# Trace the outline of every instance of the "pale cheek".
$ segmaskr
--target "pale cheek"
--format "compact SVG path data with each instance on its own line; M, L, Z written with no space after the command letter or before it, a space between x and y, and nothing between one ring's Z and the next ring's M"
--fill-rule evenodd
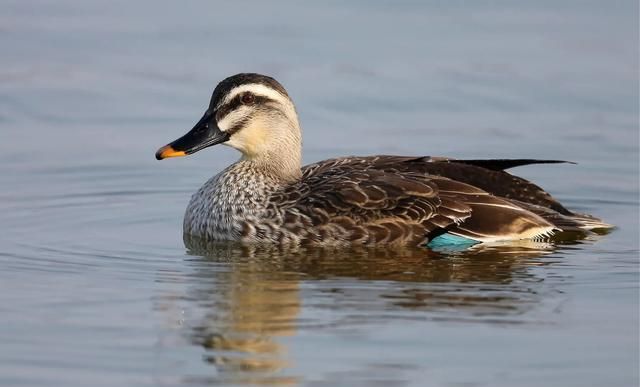
M248 157L252 157L258 154L259 143L256 139L236 134L228 141L224 144L234 148L238 150Z
M267 140L266 135L266 131L257 123L253 123L253 124L240 130L240 131L232 136L230 140L226 142L226 144L242 152L245 156L252 157L260 154Z
M234 135L231 139L224 143L222 144L229 146L242 152L242 153L246 153L242 142L235 136Z

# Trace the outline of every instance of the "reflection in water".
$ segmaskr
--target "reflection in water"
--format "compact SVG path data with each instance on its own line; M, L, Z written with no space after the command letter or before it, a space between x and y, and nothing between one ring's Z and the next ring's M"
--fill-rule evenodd
M420 248L401 248L389 249L357 247L345 249L309 248L288 249L276 246L250 246L227 243L210 243L184 237L194 268L188 291L190 300L203 310L202 319L188 328L190 341L207 349L206 361L214 365L219 375L210 382L241 383L295 384L299 379L285 374L293 359L286 346L286 338L308 330L337 329L394 319L421 319L465 323L481 322L510 324L526 322L525 313L543 300L545 293L541 280L533 275L530 267L549 263L538 258L553 251L553 245L531 242L518 244L484 246L461 252L436 252Z

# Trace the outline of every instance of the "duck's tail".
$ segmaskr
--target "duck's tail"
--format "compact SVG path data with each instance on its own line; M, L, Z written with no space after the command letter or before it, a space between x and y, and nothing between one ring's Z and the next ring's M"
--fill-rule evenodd
M584 230L592 231L598 233L605 233L616 227L614 225L606 223L599 219L590 215L586 214L575 214L568 217L580 225L579 227Z
M562 232L579 232L583 233L588 232L594 232L600 234L608 232L616 226L614 226L588 214L582 214L572 213L567 215L559 213L549 208L519 201L511 200L520 206L540 216L555 226Z

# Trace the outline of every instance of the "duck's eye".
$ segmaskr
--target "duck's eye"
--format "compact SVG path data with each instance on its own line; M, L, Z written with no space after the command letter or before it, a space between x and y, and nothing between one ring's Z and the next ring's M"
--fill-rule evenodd
M241 96L241 102L246 105L248 105L253 104L255 100L255 96L253 94L249 93L246 93Z

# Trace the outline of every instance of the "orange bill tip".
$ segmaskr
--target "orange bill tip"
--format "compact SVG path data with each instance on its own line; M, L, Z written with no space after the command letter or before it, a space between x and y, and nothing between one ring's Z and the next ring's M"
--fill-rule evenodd
M166 145L158 150L155 155L157 160L161 160L166 158L175 157L179 157L186 156L186 153L183 151L177 151L173 149L170 145Z

